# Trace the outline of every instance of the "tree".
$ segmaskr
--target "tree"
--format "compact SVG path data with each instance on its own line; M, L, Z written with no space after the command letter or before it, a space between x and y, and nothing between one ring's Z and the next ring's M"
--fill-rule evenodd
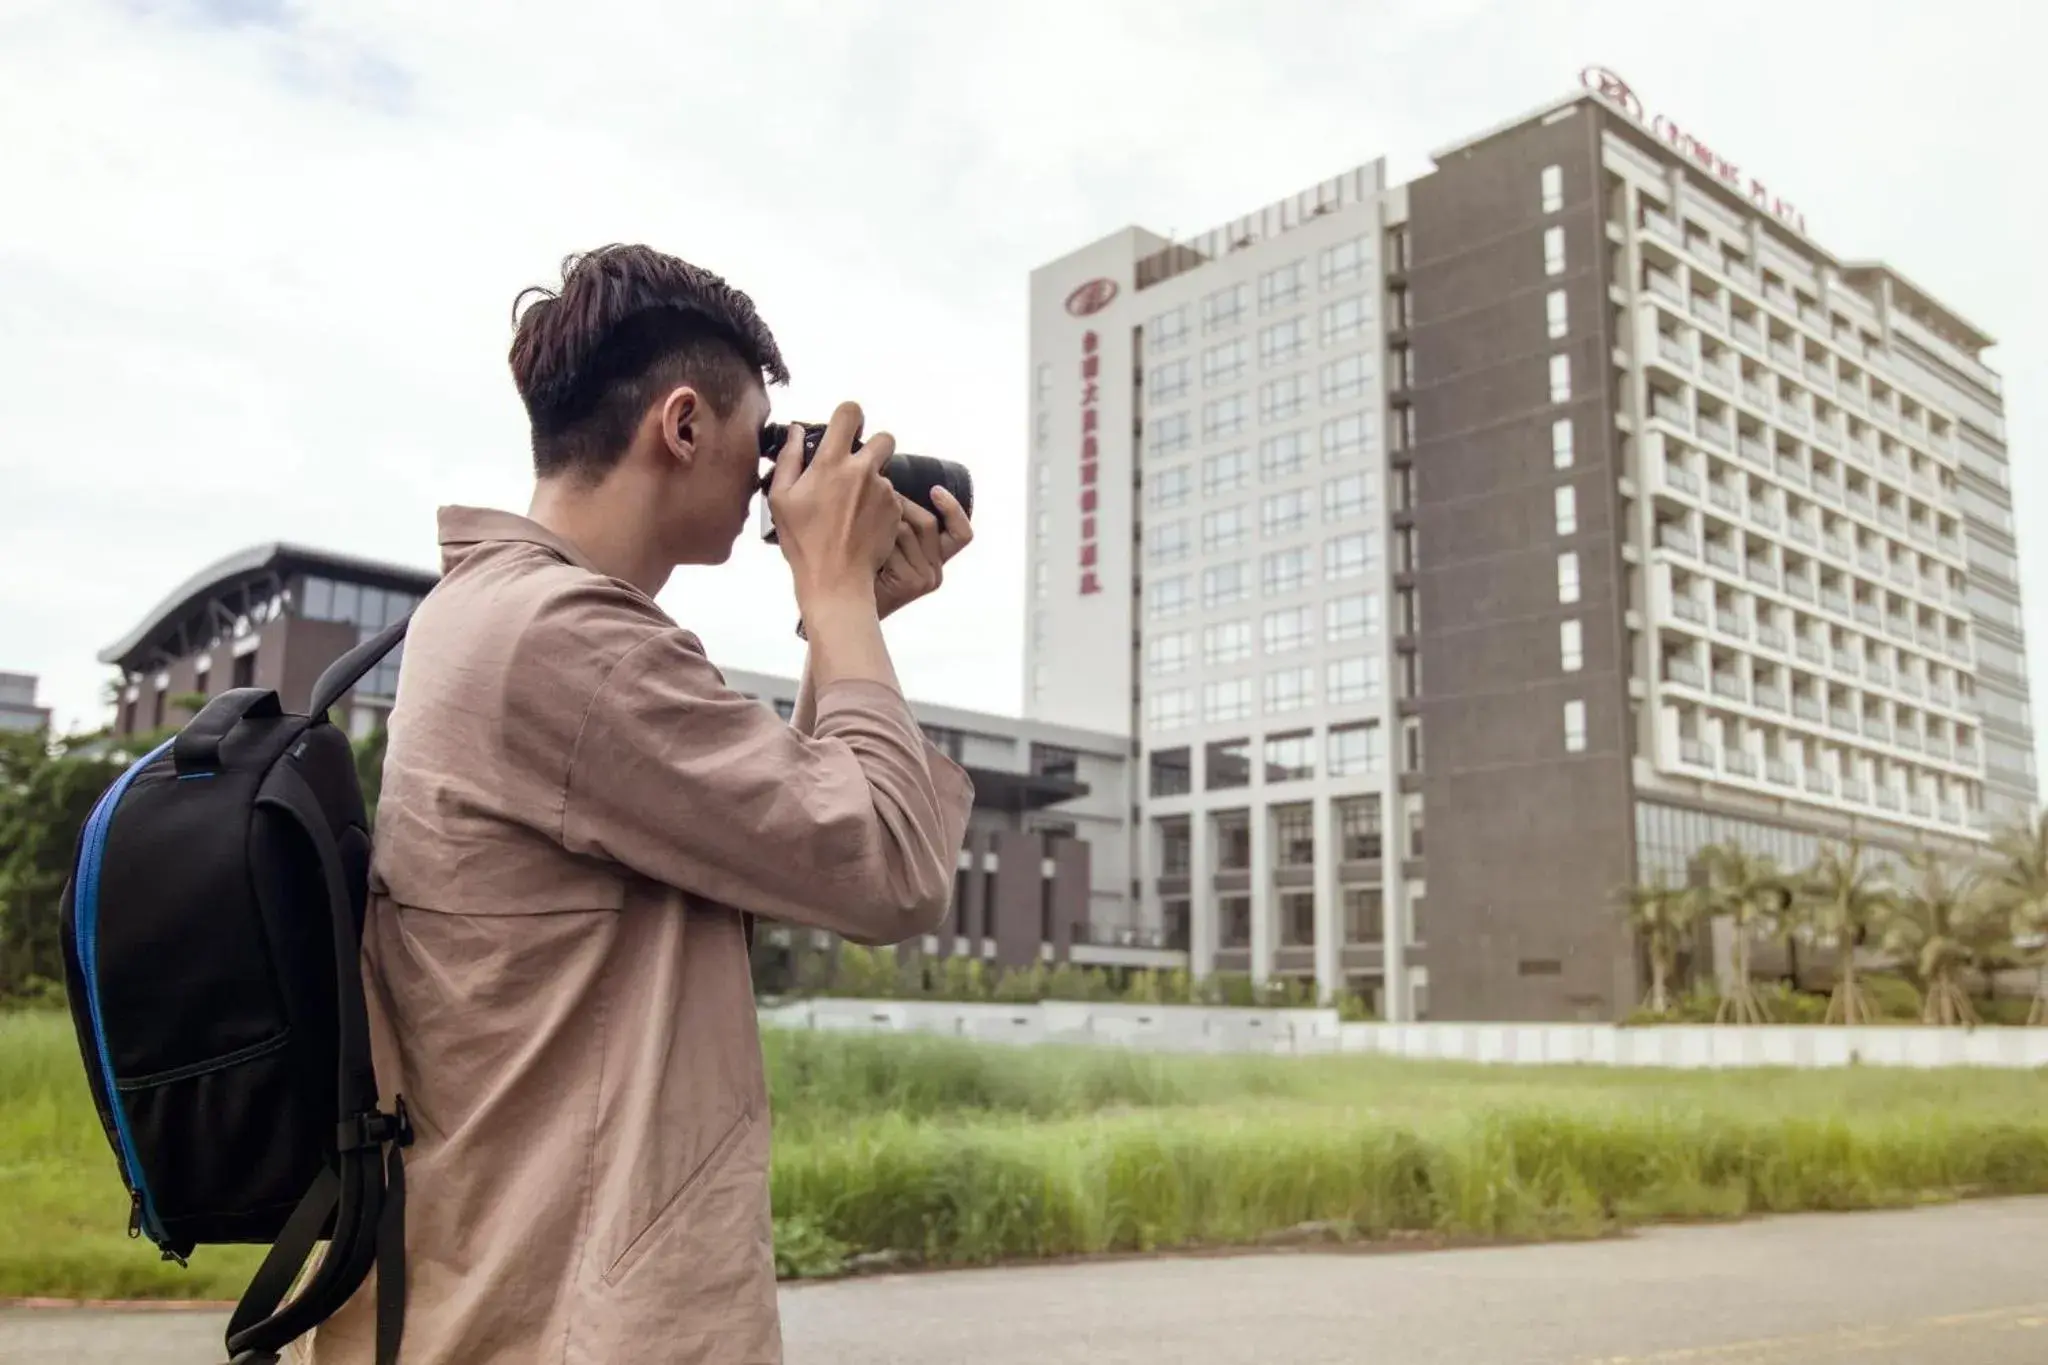
M1681 944L1693 930L1701 913L1703 897L1697 888L1673 885L1661 875L1649 883L1625 888L1619 895L1626 921L1641 942L1649 962L1651 979L1644 1006L1653 1014L1667 1014L1670 1008L1669 989Z
M1797 891L1807 919L1821 939L1838 951L1837 979L1825 1016L1826 1023L1852 1026L1876 1022L1877 1017L1857 978L1856 950L1882 933L1894 903L1886 872L1866 862L1861 841L1852 839L1846 846L1828 845L1801 881Z
M57 739L38 733L0 735L0 997L37 996L53 988L63 975L59 907L79 835L95 801L129 762L126 753L106 745L96 735Z
M1937 858L1923 851L1908 858L1916 875L1913 885L1897 902L1889 919L1885 939L1888 949L1904 958L1923 988L1923 1023L1942 1026L1975 1025L1979 1018L1960 982L1961 973L1970 966L1976 954L1971 942L1981 928L1975 921L1987 911L1987 901L1978 894L1977 873L1954 874Z
M2021 946L2021 961L2036 968L2036 986L2027 1024L2048 1025L2048 944L2042 941L2048 937L2048 811L2044 811L2031 823L2018 823L1998 833L1992 845L1996 857L1986 877L1987 892L2005 914L2015 939Z
M1732 981L1724 992L1716 1017L1716 1023L1757 1024L1770 1022L1769 1011L1755 992L1751 979L1751 956L1757 930L1777 923L1790 905L1791 893L1786 879L1769 856L1752 854L1731 843L1704 847L1696 858L1704 879L1702 890L1707 915L1729 918L1733 932Z

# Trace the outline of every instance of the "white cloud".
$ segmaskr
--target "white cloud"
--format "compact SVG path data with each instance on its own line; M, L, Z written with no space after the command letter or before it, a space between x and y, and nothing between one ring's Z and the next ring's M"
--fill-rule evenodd
M2029 467L2048 294L2031 249L2044 198L2025 156L2043 105L2015 5L1865 5L1849 26L1829 7L1531 3L854 3L661 4L654 0L475 6L240 0L36 0L0 19L0 279L0 457L11 496L0 507L0 666L38 670L66 720L95 715L103 673L92 657L188 572L242 545L281 536L374 556L432 562L432 507L447 500L525 505L524 430L503 363L511 298L576 248L643 239L716 268L755 296L797 374L778 410L801 416L853 395L906 446L967 461L978 476L981 538L942 594L891 628L912 693L963 705L1009 710L1019 703L1026 278L1032 266L1129 222L1191 234L1383 152L1398 176L1423 170L1427 151L1566 91L1584 62L1605 61L1804 206L1816 236L1848 255L1883 255L2004 339L2023 525L2048 497ZM734 666L793 669L788 591L774 552L752 544L729 569L681 576L663 600Z

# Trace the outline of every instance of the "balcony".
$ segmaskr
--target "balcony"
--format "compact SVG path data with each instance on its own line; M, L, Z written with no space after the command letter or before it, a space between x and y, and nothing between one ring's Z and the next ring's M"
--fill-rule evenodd
M1665 483L1696 498L1700 494L1700 479L1688 470L1667 459L1662 463L1662 478Z
M1846 407L1859 412L1868 412L1868 404L1862 389L1843 382L1838 388L1837 395L1839 401Z
M1860 656L1845 652L1835 652L1832 657L1832 666L1837 672L1853 677L1862 675L1863 665Z
M1809 546L1818 545L1818 535L1808 523L1802 519L1796 518L1788 522L1787 531L1792 539Z
M1873 628L1881 628L1883 624L1883 614L1880 608L1873 604L1865 602L1857 602L1855 609L1855 615L1858 620Z
M1911 643L1916 637L1916 632L1910 620L1904 617L1892 616L1886 619L1886 632L1894 638Z
M1703 626L1707 623L1708 613L1707 607L1691 594L1674 591L1671 597L1671 607L1673 615L1678 618L1694 622Z
M1963 810L1960 806L1952 803L1943 803L1939 808L1941 820L1946 823L1959 826L1965 823Z
M1856 734L1859 729L1857 717L1854 711L1843 708L1831 708L1829 715L1829 722L1834 729L1850 734Z
M1779 759L1770 759L1765 763L1767 779L1775 784L1795 788L1798 784L1797 770L1790 764Z
M1945 686L1930 685L1928 691L1928 699L1935 704L1951 710L1957 709L1958 698L1956 692Z
M1867 666L1865 673L1866 678L1873 684L1882 687L1891 687L1894 680L1893 674L1889 667L1873 662Z
M1700 418L1698 425L1698 429L1702 438L1708 443L1726 451L1732 451L1734 447L1734 433L1731 424Z
M1755 757L1746 751L1738 748L1726 750L1724 756L1724 762L1728 771L1732 774L1754 779L1758 776L1758 763Z
M1833 796L1837 790L1835 780L1829 773L1816 769L1808 769L1804 776L1804 785L1807 791L1811 793Z
M1925 740L1924 751L1932 757L1948 760L1953 757L1953 748L1946 739L1938 735L1929 737Z
M1737 381L1734 367L1726 363L1711 363L1703 360L1700 366L1699 373L1704 382L1708 383L1726 393L1732 394L1736 391Z
M1781 653L1787 652L1789 645L1789 638L1784 631L1774 626L1759 624L1756 634L1759 646Z
M1845 492L1843 484L1837 480L1816 476L1811 483L1816 495L1837 503L1841 502Z
M1798 372L1800 368L1800 361L1797 353L1793 347L1785 343L1773 340L1769 345L1768 350L1772 359L1790 371Z
M1739 569L1738 555L1731 547L1722 542L1708 541L1705 546L1705 558L1711 564L1729 573L1736 573Z
M1953 558L1960 559L1964 556L1960 539L1953 535L1943 534L1938 536L1936 540L1937 548L1943 553Z
M1861 779L1845 778L1841 783L1843 799L1857 803L1867 803L1869 799L1869 787Z
M1802 636L1795 643L1795 651L1801 659L1818 666L1824 662L1826 655L1821 643ZM1818 720L1820 716L1820 708L1816 702L1812 718Z
M1778 511L1766 503L1752 501L1747 504L1746 513L1750 521L1775 531L1782 529L1783 521Z
M1811 419L1804 410L1792 403L1781 400L1777 407L1778 419L1782 425L1804 434L1811 428Z
M1916 638L1921 645L1931 650L1940 651L1945 649L1946 641L1944 633L1939 628L1931 628L1923 626L1916 634Z
M1853 562L1854 553L1852 544L1846 540L1832 535L1827 538L1824 547L1827 553L1835 558L1844 562Z
M1880 523L1895 530L1901 531L1905 529L1906 521L1904 516L1895 506L1880 504L1877 515Z
M1716 671L1713 676L1712 689L1716 694L1732 700L1746 702L1748 693L1746 685L1740 677Z
M1934 804L1931 798L1920 794L1916 794L1908 799L1908 809L1911 814L1924 819L1933 817L1934 811Z
M1807 697L1795 697L1792 704L1793 715L1817 725L1823 723L1825 715L1824 709L1818 700Z
M1652 402L1652 416L1670 423L1689 432L1693 429L1694 418L1690 409L1681 403L1661 395L1655 395Z
M1699 665L1682 657L1667 656L1663 663L1664 680L1695 688L1705 688L1705 672Z
M1925 697L1925 687L1919 677L1910 673L1902 673L1897 677L1895 685L1901 692L1916 698Z
M1782 713L1787 710L1785 694L1778 688L1758 684L1754 693L1754 704L1761 708Z
M1804 465L1797 460L1780 454L1777 458L1777 470L1780 476L1792 482L1803 486L1809 484L1809 475Z
M1810 359L1804 364L1804 371L1808 381L1823 390L1832 392L1835 387L1835 378L1833 372L1825 365Z
M1738 452L1742 457L1767 470L1773 467L1772 454L1764 442L1754 437L1744 435L1738 438Z
M1667 522L1659 524L1657 531L1657 541L1660 546L1691 556L1697 553L1695 542L1690 533L1674 523Z
M1844 504L1851 510L1866 518L1874 518L1876 513L1876 503L1867 495L1851 491L1844 495Z
M1694 293L1688 300L1688 309L1693 316L1723 329L1727 326L1727 318L1724 310L1711 299Z
M1691 351L1675 338L1661 333L1658 340L1658 353L1665 360L1678 368L1690 372L1695 364Z
M1825 608L1845 617L1851 614L1850 600L1846 595L1838 591L1823 588L1819 594L1820 604Z
M1918 574L1910 565L1902 561L1893 564L1888 575L1891 582L1910 590L1916 588L1918 583Z
M1959 739L1954 746L1954 761L1965 766L1975 766L1980 760L1978 747L1974 739Z
M1917 752L1923 750L1924 744L1918 732L1908 728L1899 727L1894 734L1894 743L1903 748Z
M1966 640L1956 636L1949 641L1946 652L1951 658L1966 664L1970 663L1972 658L1971 652Z
M1683 293L1675 279L1659 271L1652 270L1646 272L1645 280L1646 288L1651 292L1675 304L1683 306Z
M1875 549L1860 549L1856 556L1856 561L1862 569L1874 577L1883 577L1887 566L1887 561L1883 553Z
M1883 742L1889 742L1892 736L1892 727L1884 720L1874 717L1866 717L1862 725L1862 732L1866 737Z
M1776 588L1779 582L1779 572L1775 567L1767 562L1752 559L1748 561L1745 567L1745 573L1750 580Z
M1700 741L1691 739L1681 739L1679 748L1681 761L1690 766L1712 771L1716 766L1712 749Z
M1739 516L1744 509L1744 498L1740 492L1717 481L1709 481L1707 488L1707 495L1711 503Z
M1738 318L1731 321L1729 330L1736 340L1758 354L1765 353L1764 337L1760 329L1756 324Z
M1875 804L1881 808L1894 811L1900 810L1902 805L1899 793L1894 789L1888 786L1881 786L1875 789Z
M1813 437L1816 443L1832 448L1839 448L1844 437L1839 423L1818 421L1814 424Z
M1724 635L1747 640L1750 635L1749 623L1739 615L1728 611L1722 610L1715 613L1715 628Z

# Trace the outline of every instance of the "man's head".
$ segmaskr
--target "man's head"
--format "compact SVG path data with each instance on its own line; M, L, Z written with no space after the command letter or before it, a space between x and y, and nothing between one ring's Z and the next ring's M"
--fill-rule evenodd
M508 360L531 422L534 470L541 483L620 493L622 503L646 512L648 529L674 564L724 561L742 529L759 474L759 433L770 412L765 383L787 383L788 373L774 338L746 295L708 271L641 245L612 245L566 260L560 289L528 289L515 304L516 332Z

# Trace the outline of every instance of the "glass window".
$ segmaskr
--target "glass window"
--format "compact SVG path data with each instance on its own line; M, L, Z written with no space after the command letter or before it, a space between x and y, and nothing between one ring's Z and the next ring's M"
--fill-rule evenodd
M1204 628L1203 652L1205 665L1216 666L1237 662L1249 658L1252 650L1252 636L1249 621L1240 620L1213 624Z
M1187 449L1193 438L1193 426L1189 415L1185 410L1159 416L1151 420L1147 434L1148 453L1154 457L1172 454Z
M1153 366L1148 379L1147 390L1148 402L1159 403L1180 399L1189 390L1191 378L1191 365L1188 359L1183 358Z
M1211 680L1204 684L1203 701L1203 719L1209 723L1223 723L1247 719L1251 715L1252 697L1252 684L1250 678Z
M1285 714L1311 705L1313 697L1313 671L1308 665L1270 671L1264 679L1264 708L1267 715Z
M1183 575L1153 579L1147 586L1147 606L1149 619L1167 619L1184 613L1191 604L1188 576Z
M1380 633L1380 599L1376 593L1356 593L1333 598L1327 602L1325 609L1326 639L1332 643Z
M1362 293L1328 303L1321 309L1320 322L1321 343L1327 347L1350 342L1362 336L1373 321L1372 303L1369 296Z
M1325 481L1323 488L1323 511L1325 521L1343 520L1364 515L1371 509L1374 501L1372 481L1364 473L1339 476Z
M1292 420L1304 410L1310 398L1310 379L1306 374L1294 374L1269 381L1260 387L1260 419L1262 423L1270 424Z
M1249 419L1250 407L1248 396L1242 392L1213 400L1203 406L1203 428L1205 440L1232 435L1241 431Z
M1319 273L1320 287L1325 290L1364 276L1372 266L1371 243L1369 236L1362 235L1347 241L1336 243L1324 249L1319 255Z
M1564 338L1569 330L1567 297L1564 290L1552 290L1546 297L1546 316L1548 336L1553 339Z
M1205 789L1213 791L1239 789L1249 786L1251 774L1251 746L1247 739L1210 742L1205 749ZM1248 852L1243 862L1248 863Z
M1203 601L1205 608L1213 609L1243 600L1250 595L1250 574L1244 560L1231 563L1212 566L1203 571Z
M1326 404L1356 401L1365 396L1372 387L1376 376L1371 357L1368 353L1358 352L1328 362L1322 366L1320 373L1320 398Z
M357 584L337 581L334 585L332 620L358 624L361 612L361 587Z
M1561 469L1573 467L1574 462L1574 447L1573 424L1570 418L1558 418L1552 424L1552 450L1554 467Z
M1345 887L1342 892L1345 941L1354 944L1375 944L1384 942L1384 918L1382 890L1375 887Z
M1190 875L1192 866L1192 850L1190 830L1186 817L1159 820L1160 852L1159 875L1163 877L1184 877ZM1177 794L1169 792L1155 792L1162 795Z
M324 577L308 576L302 580L300 615L306 619L317 620L333 620L334 583Z
M1581 700L1572 700L1564 704L1565 749L1569 752L1580 752L1585 749L1587 724L1585 703Z
M1379 725L1376 721L1330 727L1327 741L1329 774L1334 777L1376 773L1383 770L1383 751Z
M1361 576L1377 562L1377 535L1371 531L1361 531L1333 538L1325 544L1324 563L1325 579L1338 580Z
M1556 489L1554 495L1556 531L1559 536L1576 534L1577 526L1575 490L1570 484Z
M1206 386L1216 386L1237 381L1245 372L1248 364L1250 349L1248 340L1242 336L1211 346L1203 355L1203 381Z
M1203 545L1205 553L1233 548L1245 541L1249 534L1250 520L1246 506L1241 504L1204 513L1203 521Z
M1322 459L1326 463L1335 463L1361 456L1372 449L1374 430L1370 414L1361 412L1325 421L1321 428Z
M1315 775L1315 737L1304 732L1303 735L1267 735L1266 740L1266 781L1271 782L1306 782Z
M1192 547L1188 523L1184 519L1159 524L1151 528L1147 543L1147 559L1155 565L1177 562L1186 558Z
M1309 500L1307 490L1296 489L1268 495L1261 503L1261 533L1268 538L1295 533L1306 527L1309 515Z
M1183 631L1151 636L1147 641L1147 670L1156 676L1183 672L1191 662L1193 640L1191 632Z
M1313 632L1311 609L1305 605L1279 609L1266 614L1262 621L1263 649L1267 655L1278 655L1306 648L1311 643Z
M1149 794L1156 797L1188 794L1192 789L1191 754L1190 748L1182 747L1152 751L1149 760ZM1185 857L1183 853L1181 874L1185 874Z
M1306 316L1296 316L1272 324L1262 330L1259 336L1260 362L1263 367L1272 367L1294 363L1304 354L1308 339Z
M1268 271L1259 278L1259 305L1261 314L1294 303L1305 295L1307 282L1305 257Z
M1549 400L1554 403L1570 401L1571 393L1570 356L1561 354L1551 356L1549 363Z
M1148 482L1147 504L1155 510L1166 510L1182 506L1188 499L1193 484L1190 467L1183 465L1161 469L1151 476Z
M1203 496L1211 497L1241 489L1248 484L1250 475L1250 460L1247 450L1240 448L1209 455L1203 462Z
M1153 317L1146 329L1146 344L1152 351L1162 351L1181 344L1187 340L1189 329L1187 305L1182 305Z
M1296 591L1306 586L1310 571L1310 553L1308 547L1294 547L1265 554L1262 559L1262 587L1267 596L1277 596Z
M1576 552L1565 552L1558 556L1558 596L1560 603L1568 604L1580 601L1580 582L1578 558Z
M1560 622L1560 643L1561 666L1564 672L1579 672L1583 666L1583 636L1582 623L1576 618Z
M1205 296L1202 307L1204 331L1209 332L1235 325L1242 320L1249 306L1251 287L1248 282L1225 286Z
M1357 656L1329 661L1326 666L1326 701L1333 705L1353 705L1376 699L1381 687L1382 662L1377 656Z
M1307 434L1300 430L1266 438L1260 445L1260 473L1262 478L1269 481L1284 479L1298 473L1306 466L1309 450Z
M1563 202L1563 184L1561 167L1555 164L1544 167L1540 176L1541 208L1545 214L1561 210Z
M1338 829L1338 853L1341 861L1363 861L1380 859L1383 855L1381 801L1377 793L1341 798L1334 803Z
M1564 231L1561 226L1554 226L1544 230L1543 242L1545 274L1551 276L1562 274L1565 267L1565 246Z
M1192 696L1187 688L1153 689L1147 696L1147 723L1155 730L1181 728L1193 723Z

